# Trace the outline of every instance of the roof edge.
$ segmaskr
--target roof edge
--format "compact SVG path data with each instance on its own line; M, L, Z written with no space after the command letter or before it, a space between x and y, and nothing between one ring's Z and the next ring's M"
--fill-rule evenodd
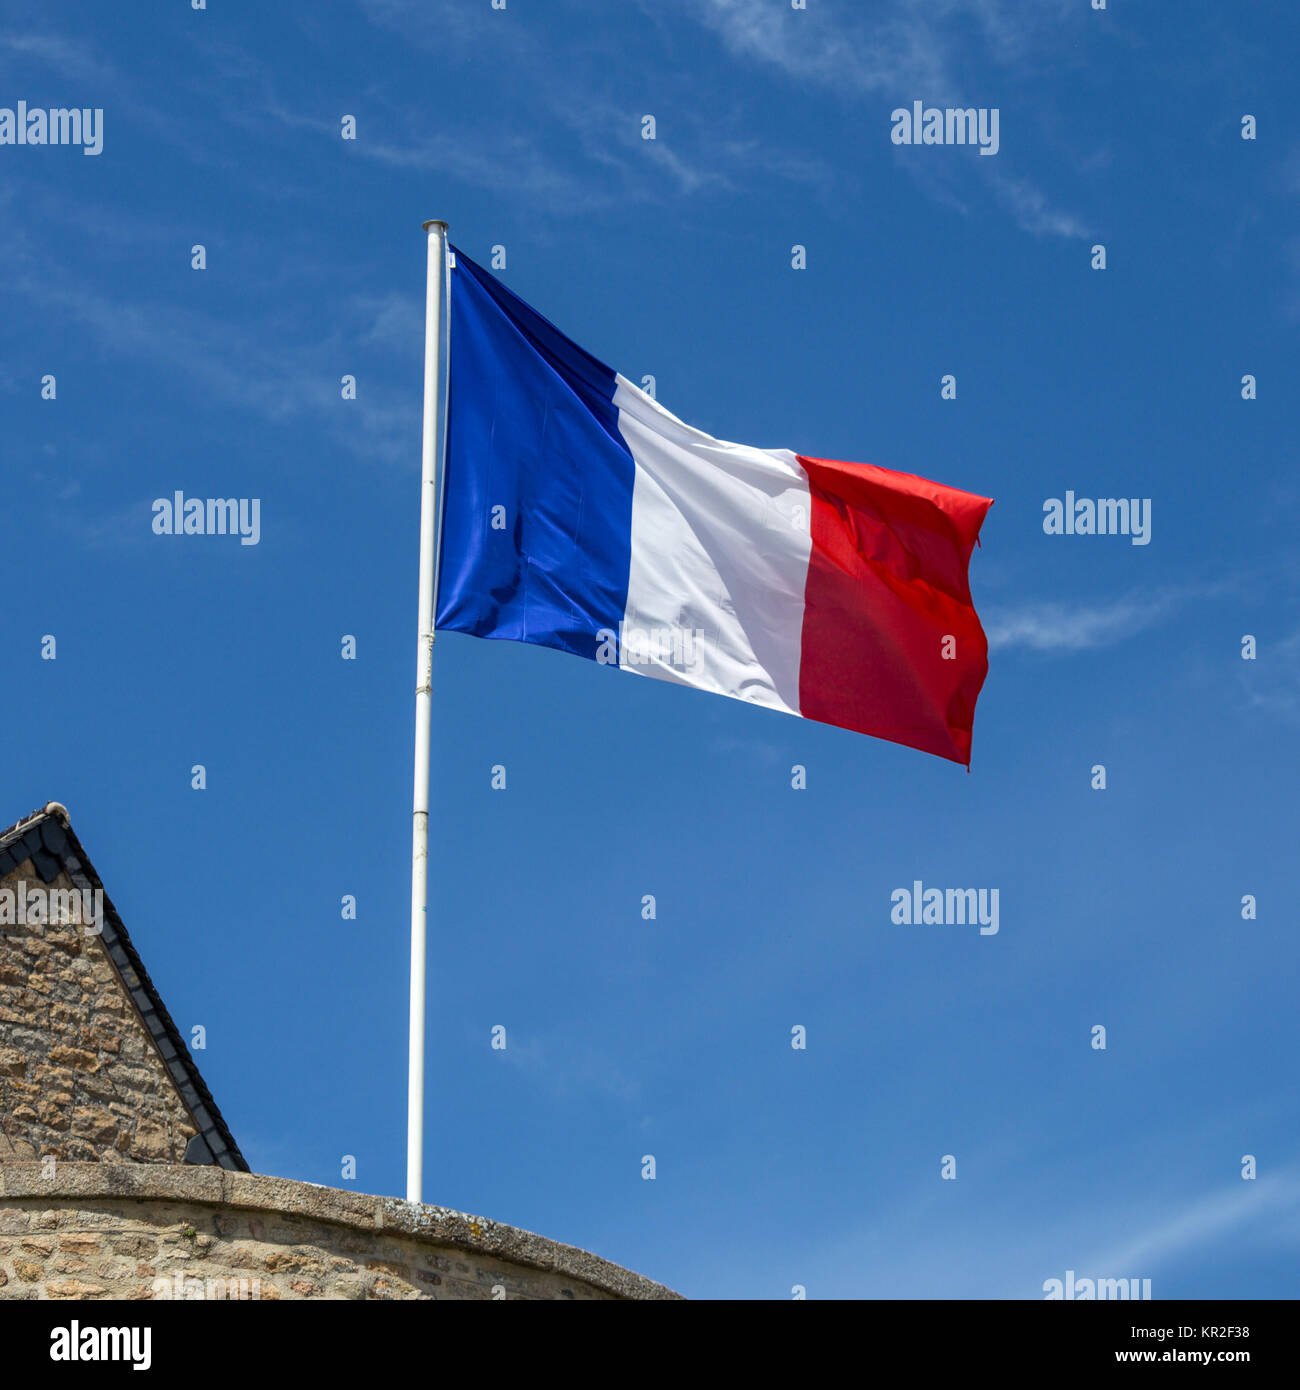
M99 936L126 994L132 1002L204 1143L190 1146L195 1159L235 1171L246 1172L250 1169L208 1088L180 1032L166 1008L100 878L71 825L68 810L60 803L51 801L0 833L0 877L6 876L29 858L43 881L48 883L63 870L79 889L97 890L103 894L104 916Z

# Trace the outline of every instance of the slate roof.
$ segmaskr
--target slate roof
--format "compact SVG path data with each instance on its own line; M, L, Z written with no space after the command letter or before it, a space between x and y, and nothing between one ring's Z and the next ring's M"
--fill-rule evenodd
M208 1089L180 1033L148 975L106 890L103 895L102 941L124 987L156 1045L199 1131L188 1145L185 1162L216 1165L232 1171L249 1172L249 1168ZM47 885L64 870L79 890L103 890L103 884L70 825L66 809L54 801L0 833L0 877L4 877L29 858L38 874Z

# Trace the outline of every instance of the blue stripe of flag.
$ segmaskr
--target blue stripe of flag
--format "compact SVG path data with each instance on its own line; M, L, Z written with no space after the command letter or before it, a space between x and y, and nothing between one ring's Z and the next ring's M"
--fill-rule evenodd
M634 463L618 428L614 372L576 345L461 251L455 250L456 265L451 275L447 447L437 626L482 637L536 643L595 659L600 628L617 631L627 603ZM493 528L493 508L503 508L504 529Z

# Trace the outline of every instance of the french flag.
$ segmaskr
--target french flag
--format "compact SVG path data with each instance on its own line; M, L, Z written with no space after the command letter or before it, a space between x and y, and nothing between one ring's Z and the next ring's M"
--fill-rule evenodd
M461 251L455 249L450 298L446 459L436 626L477 636L545 645L605 664L886 739L969 765L975 705L987 672L987 641L969 593L968 564L991 500L910 474L718 440L682 422L643 391L583 350Z

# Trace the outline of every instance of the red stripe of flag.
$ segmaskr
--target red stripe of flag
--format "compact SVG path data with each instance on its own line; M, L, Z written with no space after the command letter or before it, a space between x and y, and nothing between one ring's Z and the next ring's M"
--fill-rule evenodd
M987 640L972 602L968 574L969 558L992 500L911 475L862 464L797 456L810 484L812 545L806 586L800 674L800 713L806 717L910 746L969 766L974 708L988 669Z

